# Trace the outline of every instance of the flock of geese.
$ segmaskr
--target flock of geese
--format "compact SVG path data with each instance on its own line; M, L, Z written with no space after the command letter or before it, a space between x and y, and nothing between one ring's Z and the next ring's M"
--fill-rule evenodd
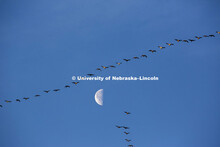
M129 132L129 130L130 128L126 126L122 126L114 125L119 129L123 129L123 132L126 136L125 140L128 144L129 143L129 144L128 147L132 147L135 145L131 144L130 143L132 140L130 139L128 139L127 135L128 137L131 132ZM132 113L125 111L123 112L127 115L130 115Z
M199 40L203 38L211 38L216 36L212 34L209 35L197 36L195 36L195 39L184 39L186 40L180 39L173 39L178 43L182 42L186 43L195 42L193 41ZM32 97L29 97L17 98L13 100L5 100L2 102L0 102L0 107L1 108L3 108L3 104L1 104L2 103L10 103L15 102L19 103L23 101L26 101L34 97L39 97L43 94L37 94ZM116 64L114 65L106 66L102 66L96 69L97 71L101 71L105 70L109 68L116 68L116 66L119 66L124 63L122 62L116 62ZM143 54L139 56L135 56L131 58L127 59L123 59L124 62L130 62L132 60L137 60L141 58L147 58L148 56L144 54ZM63 88L67 89L68 88L75 86L79 84L79 82L75 81L71 82L73 83L64 86ZM55 89L51 90L44 90L43 93L47 94L51 92L58 92L62 90L60 89ZM166 43L166 46L169 47L174 46L174 43ZM158 50L149 49L151 50L147 50L151 53L156 53L157 51ZM161 50L167 48L164 46L158 46L159 50L160 48ZM93 76L96 74L90 73L89 72L88 76ZM217 34L220 34L220 31L216 31Z

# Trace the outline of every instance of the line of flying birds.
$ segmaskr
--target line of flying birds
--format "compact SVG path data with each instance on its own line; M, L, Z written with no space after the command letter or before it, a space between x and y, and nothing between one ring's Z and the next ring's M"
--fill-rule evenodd
M119 129L124 129L123 133L126 135L125 141L129 143L133 140L127 138L127 136L132 132L129 132L129 130L130 128L126 126L124 126L114 125ZM123 112L127 115L130 115L132 113L125 111ZM133 144L129 144L128 147L133 147L134 145Z
M179 39L173 39L177 42L183 42L187 43L197 41L195 40L200 40L202 38L211 38L216 36L212 34L209 35L197 36L195 36L195 39L189 39L185 40ZM147 58L148 56L144 54L140 55L142 56L134 56L133 58L127 59L123 59L124 62L130 62L128 61L135 60L142 58ZM96 69L97 71L101 71L106 69L109 68L115 68L117 67L115 65L111 65L109 66L101 66L101 67ZM21 102L22 99L26 101L27 100L31 98L29 97L24 97L20 99L18 99L18 98L13 101L19 102ZM53 90L45 90L42 92L47 93L48 93L52 91L57 92L61 90L62 89L55 89ZM154 50L150 49L151 50L147 50L152 53L156 53L158 51ZM167 46L174 46L174 43L166 43ZM7 103L11 103L12 101L13 100L6 100L3 102ZM75 82L75 81L71 83L74 85L78 85L79 83L80 82ZM167 47L162 46L158 46L159 49L164 49ZM116 62L116 65L120 66L123 62ZM73 85L65 85L64 88L69 88ZM38 97L42 96L40 94L36 94L35 96L34 94L34 97ZM89 76L93 76L96 74L88 73L90 74L86 74ZM220 34L220 31L216 31L217 34ZM4 105L0 104L0 108L4 107L2 106Z

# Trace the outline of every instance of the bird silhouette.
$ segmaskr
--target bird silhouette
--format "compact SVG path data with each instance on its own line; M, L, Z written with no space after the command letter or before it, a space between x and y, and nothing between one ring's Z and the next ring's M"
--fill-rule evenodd
M39 97L41 95L36 94L38 95L35 95L35 97Z
M76 85L80 82L71 82Z
M122 128L123 126L114 125L118 128Z
M7 103L11 103L13 101L7 100L4 101Z
M130 112L124 111L124 113L128 115L128 114L132 114Z
M129 129L129 127L127 127L123 126L124 129Z
M101 71L101 69L99 68L95 69Z
M127 135L131 133L128 132L123 132Z
M153 53L157 51L155 50L148 50Z
M143 54L143 55L140 56L143 57L147 58L147 55Z
M60 89L54 89L53 91L58 92L56 91L60 91Z
M51 91L49 90L44 90L45 93L49 93Z
M16 99L17 102L20 102L20 99Z
M65 88L70 88L70 86L69 85L65 85Z
M203 37L194 36L196 37L194 38L200 39Z
M165 43L170 46L175 45L172 43Z
M178 42L182 41L183 40L177 39L174 40Z
M1 108L4 106L0 105Z
M158 48L163 49L166 47L158 46Z
M27 97L22 98L25 100L26 100L30 99Z
M127 62L131 60L129 59L122 59Z
M185 42L189 43L189 41L187 40L183 40L183 42Z
M139 59L139 57L133 57L133 59Z
M215 37L215 35L209 35L209 37Z
M86 74L89 76L94 76L94 74Z
M123 63L119 62L116 62L117 65L121 65Z
M220 31L216 31L217 34L220 34Z
M203 37L210 37L207 35L203 35Z
M133 147L133 145L128 145L128 147Z
M100 66L103 67L105 69L109 68L105 66Z
M108 66L114 68L116 67L113 65Z
M132 140L128 139L124 139L128 142L130 142Z
M191 42L196 41L192 39L191 39L187 39Z

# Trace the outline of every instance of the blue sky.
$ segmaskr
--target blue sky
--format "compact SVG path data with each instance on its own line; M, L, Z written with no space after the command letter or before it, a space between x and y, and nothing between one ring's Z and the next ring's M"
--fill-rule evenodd
M62 146L69 147L113 147L126 146L125 137L121 130L115 129L114 124L131 126L131 133L132 145L146 147L215 147L220 146L219 136L220 122L219 77L220 37L202 39L192 43L175 43L174 38L187 39L192 38L196 35L213 34L220 28L219 6L220 2L216 0L147 0L114 0L110 1L96 0L65 0L61 1L53 0L44 1L40 0L35 1L23 0L18 1L0 0L0 66L1 72L0 81L0 104L5 105L0 111L0 147L58 147ZM62 88L66 83L70 83L72 75L84 75L88 73L94 73L101 76L117 75L122 76L159 76L160 81L83 81L78 86L44 95L42 90ZM148 58L127 63L123 63L119 68L98 72L94 69L101 66L113 64L125 58L129 58L147 53ZM105 100L102 108L94 102L94 93L101 88L104 89ZM32 97L27 102L4 104L5 99L12 100L24 97ZM176 45L161 51L157 47L158 45L165 46L165 42L172 42ZM123 114L124 110L131 111L132 115L128 117ZM157 49L157 54L149 54L149 49ZM38 98L33 97L36 94L43 94Z

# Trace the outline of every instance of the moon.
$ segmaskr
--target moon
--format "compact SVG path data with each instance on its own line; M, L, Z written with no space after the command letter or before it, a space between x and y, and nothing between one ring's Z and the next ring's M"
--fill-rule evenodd
M105 90L102 89L98 90L95 94L95 100L98 105L103 106L103 101L104 101L103 97L104 91Z

